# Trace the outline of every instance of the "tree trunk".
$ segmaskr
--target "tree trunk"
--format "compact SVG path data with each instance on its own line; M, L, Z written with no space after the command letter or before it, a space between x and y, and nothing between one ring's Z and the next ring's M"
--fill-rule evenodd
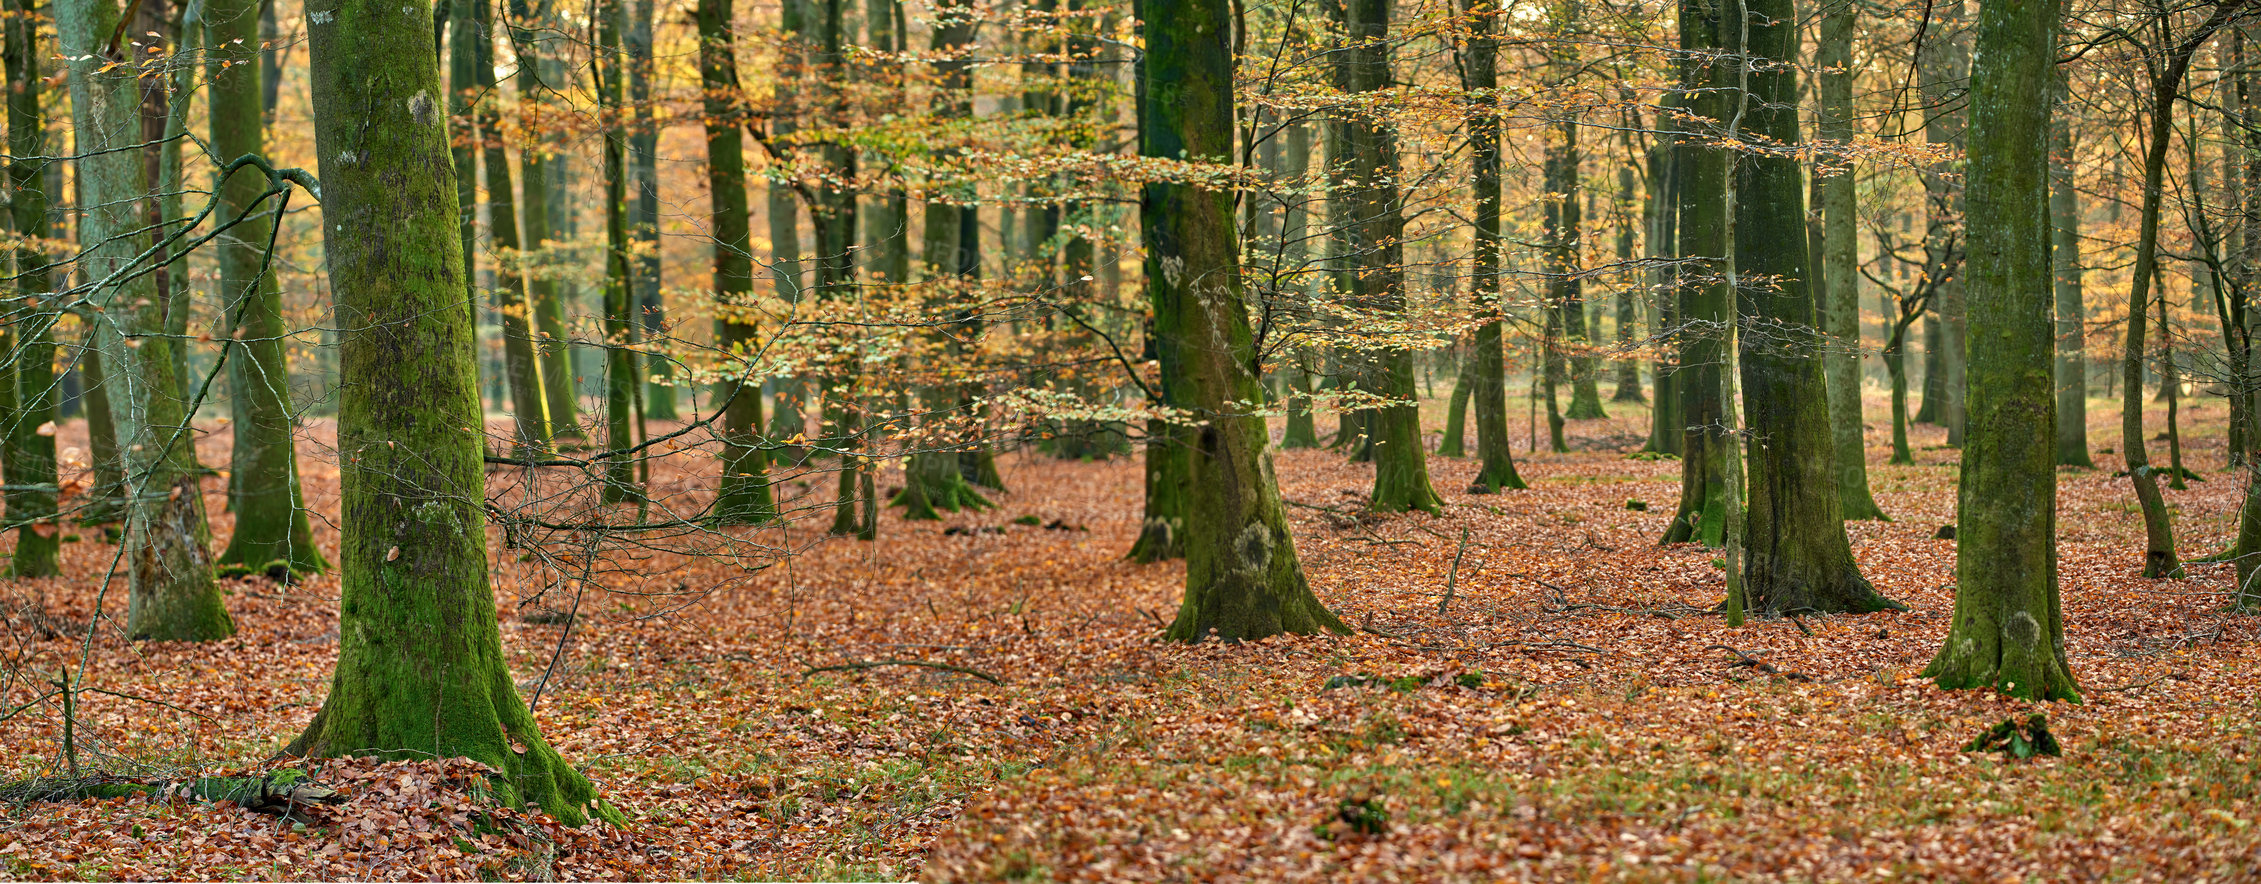
M1286 632L1350 631L1311 594L1296 553L1273 471L1265 421L1236 404L1262 401L1254 344L1241 281L1231 193L1180 183L1150 182L1142 190L1141 213L1148 280L1163 374L1175 381L1172 397L1203 419L1187 429L1186 590L1183 605L1166 635L1179 641L1254 639ZM1144 42L1138 105L1141 156L1227 163L1231 155L1234 114L1231 6L1222 0L1139 0L1136 12ZM1421 455L1417 436L1408 448Z
M6 517L18 528L8 573L13 578L57 576L60 527L55 523L58 505L55 439L51 425L57 421L54 366L56 348L52 332L61 312L32 299L50 292L50 260L42 248L12 249L19 300L10 311L20 318L16 323L14 347L4 376L15 404L5 443ZM49 233L50 196L44 174L47 161L30 159L49 154L45 136L40 45L31 0L8 0L5 30L9 161L7 171L11 192L8 204L10 225L19 236L45 238Z
M295 416L292 405L286 343L289 330L282 313L282 296L269 253L276 236L276 200L262 200L268 183L248 168L231 176L221 187L227 220L241 219L214 247L218 250L220 301L231 329L229 371L233 444L230 485L236 530L218 561L261 569L283 560L293 572L325 571L330 565L315 545L304 503L294 451ZM229 159L266 152L262 119L257 0L207 0L211 147L214 155Z
M1352 259L1359 269L1351 276L1351 302L1361 310L1380 316L1402 316L1406 311L1402 242L1404 224L1397 182L1400 169L1396 137L1383 120L1355 112L1345 124L1351 186L1348 194L1360 247ZM1372 410L1367 427L1375 465L1375 478L1368 506L1379 512L1418 510L1437 515L1443 504L1430 483L1414 381L1414 352L1392 348L1371 356L1370 391L1392 403ZM1342 73L1348 94L1395 89L1387 38L1393 0L1346 0L1346 43ZM1217 154L1230 153L1228 142Z
M798 304L805 290L800 246L799 199L789 184L772 177L766 189L766 209L771 247L770 269L777 297L788 304ZM798 130L799 94L804 67L801 46L807 0L779 0L779 47L774 76L772 117L768 127L772 138L784 138ZM807 426L803 398L804 380L789 376L778 380L768 436L780 442L789 459L798 460L803 448L791 440L803 439Z
M700 42L698 61L704 103L702 118L707 148L716 304L715 335L725 363L712 400L723 411L720 437L724 447L714 517L722 525L762 524L778 515L766 472L767 454L760 446L762 393L759 381L748 383L759 348L758 311L752 300L753 270L750 247L750 215L740 122L734 97L740 94L731 0L701 0L695 13Z
M1958 91L1967 81L1971 54L1963 0L1951 0L1936 7L1936 37L1925 40L1918 62L1919 91L1928 112L1924 135L1929 144L1952 155L1960 154L1966 139L1968 109ZM1930 317L1926 320L1924 401L1917 419L1946 426L1949 446L1961 442L1964 357L1963 305L1960 272L1951 272L1937 282ZM1946 163L1928 165L1921 175L1926 194L1927 222L1925 243L1928 267L1959 267L1960 262L1945 256L1960 249L1963 235L1963 189Z
M513 46L519 61L517 80L522 124L529 133L543 133L520 156L521 215L526 256L532 263L526 284L539 342L536 357L547 408L547 424L553 441L578 447L588 438L580 425L579 406L569 335L565 325L565 294L546 254L551 242L560 238L551 203L553 169L544 149L557 141L547 130L556 103L557 63L551 56L548 26L554 19L546 0L529 9L527 0L511 0Z
M1447 457L1464 457L1467 407L1473 382L1473 360L1463 360L1451 389L1446 420L1436 454Z
M479 424L474 315L465 301L453 182L447 180L447 134L428 3L360 0L314 0L307 7L315 127L324 200L330 279L342 315L367 318L343 332L339 432L343 527L338 658L329 696L290 752L315 756L468 757L499 770L498 791L507 802L534 804L570 825L582 823L590 811L622 824L621 816L594 796L590 783L548 747L516 689L503 656L487 569L481 434L464 429Z
M1813 355L1823 343L1815 326L1815 293L1810 290L1811 265L1805 241L1802 170L1795 157L1766 153L1741 158L1735 165L1735 274L1755 281L1736 293L1739 308L1754 320L1739 346L1746 421L1758 443L1750 446L1747 533L1748 564L1743 576L1750 609L1765 611L1864 612L1902 607L1876 593L1853 561L1832 472L1835 458L1822 365ZM1800 143L1797 114L1797 19L1790 0L1744 0L1740 5L1751 68L1742 73L1748 87L1744 126L1761 143Z
M1651 144L1645 161L1649 172L1649 190L1644 201L1645 251L1649 259L1659 263L1644 275L1650 290L1651 330L1659 344L1659 356L1651 363L1652 403L1650 435L1642 451L1678 455L1683 454L1686 422L1681 414L1680 367L1668 360L1669 352L1662 344L1676 335L1682 320L1674 287L1675 272L1662 261L1674 255L1678 234L1678 198L1682 176L1676 134L1678 124L1672 115L1682 103L1680 92L1666 94L1655 117L1659 134Z
M2194 53L2243 6L2235 2L2215 7L2208 19L2180 44L2170 47L2150 85L2148 131L2146 135L2138 239L2130 286L2121 380L2122 418L2121 448L2146 526L2145 578L2182 577L2184 572L2175 548L2171 518L2149 461L2143 429L2143 380L2147 317L2157 275L2160 214L2167 154L2172 140L2173 109Z
M506 375L514 413L515 447L520 456L533 456L548 452L551 440L548 403L532 326L533 320L518 256L521 246L511 169L503 143L494 73L492 0L467 0L471 8L470 33L458 32L473 39L476 56L476 79L482 99L474 111L486 176L490 238L497 255L496 284L490 302L503 330Z
M598 40L593 67L599 108L607 123L601 131L604 172L603 206L607 231L604 319L606 363L606 448L610 450L602 499L608 503L641 498L643 491L637 486L634 425L636 401L642 382L636 302L633 290L627 212L627 134L618 114L624 97L620 0L604 0L598 6Z
M648 358L647 418L672 421L679 419L676 389L670 380L674 370L667 352L670 339L664 306L658 233L659 203L656 158L659 136L652 79L657 76L653 52L654 0L629 0L630 20L626 36L628 99L633 118L629 137L631 194L634 199L630 233L635 252L631 278L643 337L654 351Z
M1569 351L1557 359L1567 367L1572 396L1563 419L1598 419L1607 417L1601 404L1583 294L1582 265L1582 155L1579 144L1579 123L1572 117L1556 119L1546 137L1545 166L1549 301L1553 309L1561 348ZM1575 12L1561 13L1560 9L1576 9L1574 4L1564 4L1556 12L1559 27L1575 27ZM1575 57L1555 60L1563 70L1575 69ZM1568 450L1558 439L1556 451Z
M1620 286L1612 296L1615 304L1615 339L1618 350L1616 388L1611 398L1613 402L1643 403L1647 400L1642 390L1639 361L1632 357L1638 335L1638 295L1632 286ZM1621 266L1631 268L1635 257L1635 231L1630 209L1636 199L1636 178L1632 146L1628 142L1626 159L1618 167L1618 181L1616 257Z
M1827 334L1821 353L1825 368L1839 501L1844 519L1886 519L1870 490L1866 468L1865 421L1862 405L1858 254L1858 226L1854 173L1849 167L1830 176L1815 175L1814 187L1821 192L1824 227L1817 282L1824 287L1822 316ZM1851 146L1855 133L1852 102L1852 46L1859 14L1853 0L1827 0L1815 62L1819 71L1820 137L1826 144Z
M1953 622L1942 648L1925 672L1945 688L1995 688L2015 698L2078 701L2078 693L2065 654L2057 580L2055 452L2033 442L2054 420L2050 277L2048 102L2034 99L2052 90L2058 2L1982 3L1978 57L1972 76L1973 139L1969 164L1968 323L1974 339L1986 342L1968 350L1968 429L1958 485L1957 588Z
M111 48L122 15L113 0L64 0L55 7L63 53L70 61L70 91L84 211L80 227L83 271L102 314L93 335L107 359L109 403L122 456L126 516L124 566L129 578L128 635L137 640L218 640L235 632L213 573L208 530L192 451L193 439L172 352L176 341L167 334L165 307L148 275L133 276L151 190L148 169L138 151L138 69Z
M2081 203L2074 177L2074 145L2065 77L2061 68L2054 79L2050 176L2052 188L2048 206L2052 222L2056 362L2054 367L2056 412L2055 455L2057 464L2093 468L2087 437L2085 342L2085 306L2083 302L2083 263L2080 248Z
M1676 513L1661 543L1699 542L1708 547L1723 546L1729 508L1741 506L1742 489L1728 481L1728 454L1734 443L1723 432L1726 415L1721 374L1734 306L1719 263L1729 244L1726 204L1726 154L1710 144L1728 118L1726 91L1735 85L1724 66L1694 61L1724 51L1725 4L1681 0L1678 13L1680 46L1677 102L1696 117L1673 143L1678 256L1672 289L1677 292L1679 324L1671 334L1679 352L1673 382L1680 397L1682 476Z
M1471 95L1466 121L1471 159L1475 230L1471 294L1479 320L1471 347L1472 389L1479 468L1469 490L1475 494L1527 488L1516 468L1508 435L1504 343L1504 306L1500 289L1500 245L1503 233L1501 195L1502 181L1501 126L1497 112L1497 40L1499 9L1492 0L1470 0L1463 6L1469 30L1463 66L1464 87Z

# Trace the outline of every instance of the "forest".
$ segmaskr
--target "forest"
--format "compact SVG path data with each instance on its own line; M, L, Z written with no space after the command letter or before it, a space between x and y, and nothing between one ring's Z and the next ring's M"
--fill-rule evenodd
M2261 718L2261 93L2261 0L79 0L0 0L6 98L0 289L0 880L2240 880L2261 876Z

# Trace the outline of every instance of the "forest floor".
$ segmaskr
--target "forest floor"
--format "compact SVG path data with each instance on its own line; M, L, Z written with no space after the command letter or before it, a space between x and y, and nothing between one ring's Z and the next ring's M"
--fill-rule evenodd
M2261 754L2261 621L2223 611L2227 566L2192 566L2186 580L2139 580L2141 528L2128 486L2105 469L2063 471L2059 531L2068 656L2087 702L2038 705L1934 688L1919 676L1949 626L1955 545L1933 535L1953 518L1954 453L1931 426L1916 429L1918 465L1894 467L1870 449L1872 487L1893 521L1848 525L1864 573L1909 612L1754 621L1732 630L1709 611L1723 593L1714 550L1656 546L1674 509L1679 463L1635 459L1647 412L1613 403L1613 420L1573 423L1579 454L1516 454L1530 491L1468 496L1471 459L1430 459L1445 514L1353 518L1372 473L1328 451L1284 451L1277 466L1313 589L1357 634L1187 646L1156 641L1177 606L1183 567L1123 561L1140 519L1141 470L1135 460L1088 463L1009 454L998 509L921 524L885 514L877 542L820 541L821 518L758 542L799 553L751 572L695 556L648 550L581 599L574 623L530 624L514 614L545 580L497 541L495 579L506 649L549 739L629 815L629 828L566 829L543 817L476 807L464 763L331 762L319 770L348 800L297 825L226 805L140 800L49 802L0 809L0 876L89 879L580 878L1245 880L1488 880L1500 878L2249 878L2261 873L2254 757ZM143 776L264 768L321 704L337 646L334 575L286 588L253 578L228 584L239 636L216 645L134 644L87 624L96 605L122 619L123 589L98 590L115 549L93 531L64 549L69 578L10 583L5 714L85 659L76 730L80 763ZM2185 459L2209 480L2170 494L2185 555L2217 552L2230 537L2243 482L2224 468L2221 401L2185 409ZM0 778L52 773L60 762L60 720L43 704L0 723ZM2064 757L2020 760L1963 748L1990 724L2044 710ZM307 443L309 506L335 514L337 472ZM712 461L660 468L662 488L697 488ZM2116 405L2095 401L2093 447L2116 448ZM225 433L206 434L204 462L225 463ZM229 528L210 481L216 536Z

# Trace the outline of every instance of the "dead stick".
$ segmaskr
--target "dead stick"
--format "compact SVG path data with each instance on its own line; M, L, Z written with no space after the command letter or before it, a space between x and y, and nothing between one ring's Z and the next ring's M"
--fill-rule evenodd
M1454 596L1456 585L1457 571L1460 565L1467 546L1469 531L1467 526L1463 525L1460 535L1458 548L1448 573L1448 581L1442 598L1438 606L1438 612L1443 615Z
M1002 685L1002 680L996 676L979 670L952 664L908 659L883 659L885 660L863 661L809 668L802 674L803 678L821 672L851 670L859 670L898 665L923 667L965 674L983 679L993 684Z

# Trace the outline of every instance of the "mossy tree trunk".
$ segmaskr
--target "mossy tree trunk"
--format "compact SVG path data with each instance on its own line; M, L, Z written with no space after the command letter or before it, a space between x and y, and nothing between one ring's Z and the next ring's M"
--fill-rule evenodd
M1351 302L1360 310L1379 316L1402 316L1406 309L1402 242L1404 223L1397 179L1400 171L1397 141L1388 121L1355 111L1344 123L1349 206L1357 249L1350 259L1357 269L1349 275ZM1438 514L1443 506L1430 481L1414 379L1414 351L1392 347L1369 353L1368 390L1392 403L1372 410L1366 423L1376 473L1368 506L1379 512L1421 511ZM1347 93L1395 90L1388 36L1393 0L1347 0L1342 72Z
M2051 129L2049 210L2052 226L2052 262L2056 332L2056 456L2058 465L2094 468L2087 437L2087 394L2085 348L2085 312L2080 234L2082 207L2074 176L2074 142L2065 76L2061 68L2054 78ZM2249 231L2247 237L2261 235L2261 231Z
M1969 226L1968 292L1967 430L1958 486L1957 587L1953 624L1943 646L1925 672L1945 688L1995 688L2010 696L2042 700L2079 700L2065 653L2057 577L2055 452L2034 440L2050 434L2055 416L2051 324L2048 132L2051 103L2034 99L2052 90L2059 3L2054 0L1989 0L1980 6L1979 38L1971 85L1972 133L1968 187Z
M1734 249L1737 278L1745 281L1736 293L1739 312L1751 318L1739 345L1745 418L1755 441L1749 448L1745 586L1751 611L1865 612L1901 607L1878 594L1857 569L1842 521L1824 374L1818 355L1826 344L1815 324L1815 295L1806 238L1802 168L1793 156L1757 152L1735 163ZM1742 126L1760 143L1796 143L1801 139L1797 114L1797 20L1790 0L1744 0L1735 6L1746 17L1743 79L1749 86Z
M235 632L214 576L197 467L190 455L194 441L167 330L165 308L149 275L133 275L151 191L149 171L136 147L140 143L138 66L121 57L112 40L122 15L114 0L64 0L55 6L63 54L70 59L70 90L83 211L79 229L85 248L81 264L102 312L94 324L93 334L106 358L108 401L122 457L126 514L124 566L129 578L128 634L137 640L218 640Z
M1646 403L1646 397L1642 389L1639 361L1632 356L1639 333L1639 296L1632 286L1618 288L1613 295L1615 310L1615 342L1618 349L1616 387L1611 398L1613 402ZM1615 208L1616 238L1616 258L1622 266L1634 266L1636 233L1631 208L1639 199L1637 193L1635 155L1629 139L1625 146L1628 155L1618 165L1618 194ZM1638 128L1639 120L1628 119L1628 128Z
M768 232L771 245L770 271L776 296L787 304L797 304L805 293L799 217L803 209L790 183L774 177L768 183L765 196ZM806 0L779 0L779 44L773 79L772 108L768 128L772 138L783 139L799 129L799 95L804 66L802 47ZM769 430L771 438L785 444L789 459L797 460L806 449L790 441L804 436L807 424L803 396L805 384L802 378L788 377L776 381Z
M42 248L21 248L11 251L19 298L8 311L14 318L14 351L0 355L9 361L1 377L7 385L15 406L6 430L6 518L18 528L8 572L11 577L49 577L58 574L59 527L54 522L58 505L55 437L50 425L57 420L54 327L61 315L52 305L33 300L50 292L49 258ZM8 202L10 227L20 236L47 238L51 199L44 174L47 161L30 159L47 155L40 60L49 54L41 52L31 0L8 0L5 29L10 196Z
M724 447L714 515L719 524L764 524L777 516L775 502L766 472L767 457L758 434L763 430L760 382L748 382L759 347L756 307L752 303L753 272L749 200L738 105L734 99L740 94L731 0L700 0L695 15L700 40L698 62L703 95L702 122L706 138L713 246L713 284L716 292L715 333L725 361L712 400L723 409L721 439Z
M1501 185L1501 124L1496 111L1498 6L1488 0L1470 0L1462 6L1469 33L1462 60L1464 86L1472 95L1467 114L1475 224L1471 293L1479 319L1470 348L1471 384L1479 468L1470 490L1479 494L1527 487L1516 468L1508 435L1504 343L1504 306L1500 290L1500 246L1502 238Z
M1465 443L1467 408L1473 385L1473 359L1463 359L1454 374L1455 379L1451 390L1446 419L1437 451L1438 455L1448 457L1462 457L1466 456Z
M1814 188L1819 191L1824 215L1817 279L1824 288L1821 315L1827 334L1820 352L1828 388L1828 412L1836 461L1835 478L1843 518L1873 520L1887 518L1871 493L1866 468L1865 419L1862 407L1858 224L1854 171L1850 167L1831 175L1815 175ZM1851 147L1854 140L1852 46L1859 15L1853 0L1825 0L1815 65L1819 72L1820 138L1827 144Z
M286 347L289 331L283 316L281 290L270 264L276 225L276 200L260 201L268 183L251 169L241 170L221 185L226 217L241 220L217 243L222 308L233 326L229 364L233 441L230 490L236 529L218 561L260 569L279 559L300 573L327 570L328 563L315 544L303 498L294 449L295 424ZM259 0L206 0L211 147L214 155L229 159L266 152L262 114L262 67L257 63Z
M809 188L814 197L809 206L817 244L816 292L819 299L843 303L854 298L858 204L856 193L848 187L858 174L856 150L834 140L819 146L820 180ZM870 438L864 431L866 398L857 387L861 353L849 355L839 385L836 425L841 457L832 534L876 539L875 467ZM816 109L827 120L847 120L850 112L848 55L852 40L845 19L847 0L822 0L816 7L819 48L814 71Z
M1174 397L1196 420L1187 430L1186 589L1183 605L1166 635L1180 642L1213 636L1232 642L1283 633L1348 632L1312 595L1298 560L1274 474L1265 421L1242 409L1263 399L1242 283L1231 193L1188 184L1153 182L1143 187L1141 209L1148 281L1164 374L1177 383ZM1145 45L1138 108L1141 156L1230 162L1234 120L1231 5L1223 0L1140 0L1136 11Z
M342 333L339 445L341 468L340 637L335 674L324 705L289 751L314 756L369 755L392 758L467 757L500 770L499 791L576 825L593 812L620 820L546 743L513 682L503 656L487 567L474 315L466 301L455 192L429 3L388 0L312 0L307 7L313 106L324 201L329 277L342 315L367 318Z
M1673 382L1680 399L1682 474L1677 510L1661 542L1667 544L1697 541L1710 548L1724 545L1728 507L1741 506L1742 490L1728 481L1726 454L1733 446L1722 432L1725 425L1721 372L1727 358L1724 345L1734 309L1720 261L1728 249L1726 155L1709 141L1725 129L1728 90L1733 84L1725 64L1700 64L1697 60L1723 51L1726 12L1720 3L1683 0L1679 8L1679 90L1674 99L1694 116L1684 136L1673 139L1678 264L1674 284L1679 322L1670 335L1679 352Z

